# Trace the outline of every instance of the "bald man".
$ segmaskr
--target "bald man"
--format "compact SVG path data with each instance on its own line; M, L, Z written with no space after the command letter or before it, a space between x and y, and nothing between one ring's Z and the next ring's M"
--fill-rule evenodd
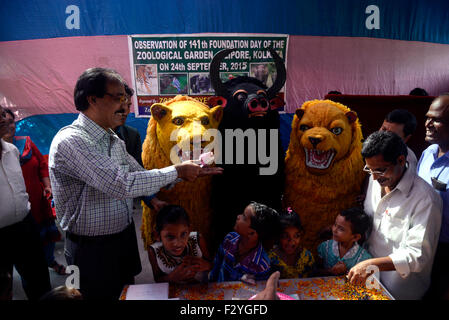
M431 280L431 286L425 298L440 299L449 298L449 193L448 189L449 179L449 93L444 93L433 100L426 115L426 134L425 141L431 144L422 154L417 167L418 175L428 182L439 194L443 201L443 213L439 241L434 261Z

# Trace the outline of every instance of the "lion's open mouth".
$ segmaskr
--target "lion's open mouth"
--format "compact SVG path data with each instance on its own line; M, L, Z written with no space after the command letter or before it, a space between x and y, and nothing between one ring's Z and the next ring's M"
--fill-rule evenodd
M304 148L306 156L306 166L311 168L320 169L328 169L336 153L333 149L326 151L324 151L316 149L310 149Z

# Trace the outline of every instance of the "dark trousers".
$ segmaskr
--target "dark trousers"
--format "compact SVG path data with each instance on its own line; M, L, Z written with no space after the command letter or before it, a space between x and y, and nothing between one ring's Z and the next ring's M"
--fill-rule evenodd
M29 300L38 300L42 295L51 290L49 274L42 243L39 234L38 228L31 214L28 214L25 219L20 222L14 224L0 229L0 273L5 274L10 273L11 275L14 266L22 278L23 282L24 290Z
M80 291L85 300L97 299L110 300L115 300L119 299L121 291L125 285L134 283L134 276L141 272L141 265L137 242L134 221L123 231L117 234L102 236L95 236L91 237L75 235L67 231L65 246L65 254L68 265L75 265L79 268L80 276Z
M436 252L433 265L431 277L431 282L430 287L425 295L423 299L449 299L449 243L439 242Z

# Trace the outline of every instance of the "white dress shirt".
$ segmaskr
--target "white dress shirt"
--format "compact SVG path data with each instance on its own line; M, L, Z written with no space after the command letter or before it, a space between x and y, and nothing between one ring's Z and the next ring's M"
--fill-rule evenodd
M30 210L29 198L26 189L19 160L19 151L14 145L4 141L2 138L0 142L2 146L2 156L0 160L0 228L2 228L16 223L21 221L26 217Z
M389 256L392 260L396 270L380 272L380 280L396 299L420 299L429 287L431 270L436 249L440 230L442 210L442 203L441 199L434 189L421 178L412 170L407 169L397 186L389 193L381 198L381 186L371 176L364 204L365 212L373 218L373 228L368 241L369 251L373 257L384 257Z

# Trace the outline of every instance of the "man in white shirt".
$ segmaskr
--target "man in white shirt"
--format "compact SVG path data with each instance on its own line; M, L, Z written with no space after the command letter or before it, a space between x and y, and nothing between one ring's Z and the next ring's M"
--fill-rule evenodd
M378 268L380 272L380 280L396 299L421 299L429 286L431 270L440 231L442 203L441 199L431 186L421 178L417 176L415 171L408 169L406 164L407 148L402 139L394 133L387 131L379 131L370 135L363 145L362 154L366 162L365 170L371 174L371 183L364 202L364 211L373 218L372 231L367 241L369 251L374 258L359 263L349 271L348 278L354 284L364 285L371 272L373 266Z
M22 277L25 292L29 300L36 300L51 289L48 270L42 245L36 225L30 213L30 205L28 201L28 197L19 161L19 152L15 146L0 139L0 260L0 275L12 274L13 264ZM6 113L0 105L0 138L8 131L8 124L6 120Z

